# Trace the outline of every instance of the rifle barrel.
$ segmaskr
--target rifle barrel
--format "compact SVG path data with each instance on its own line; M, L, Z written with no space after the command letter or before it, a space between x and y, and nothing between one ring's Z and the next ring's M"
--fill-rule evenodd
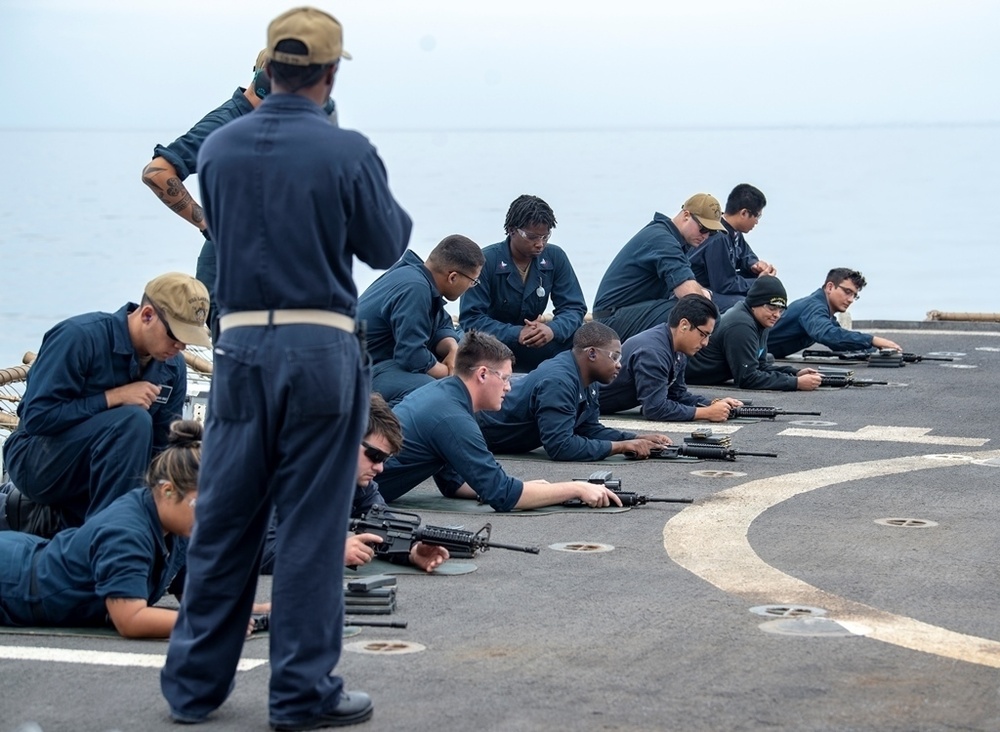
M753 452L747 451L731 450L731 454L738 456L754 456L767 457L778 458L778 453L760 452Z
M690 498L666 498L643 496L642 498L647 502L660 502L681 503L690 504L694 502L694 499Z
M354 618L345 618L344 622L345 626L362 626L375 627L398 628L406 629L408 625L407 621L391 621L365 620Z
M490 542L485 545L490 548L496 548L535 554L540 554L540 547L524 546L502 543Z

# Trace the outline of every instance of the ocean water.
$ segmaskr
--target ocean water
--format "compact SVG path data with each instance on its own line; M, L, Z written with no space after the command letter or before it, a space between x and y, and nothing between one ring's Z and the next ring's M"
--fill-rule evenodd
M747 181L761 188L770 200L760 224L748 238L760 257L775 264L791 298L802 297L821 285L827 269L845 265L862 270L870 283L850 312L857 319L923 320L928 310L1000 312L994 281L1000 260L994 240L995 194L1000 188L996 151L1000 146L1000 124L976 126L726 129L439 131L366 130L385 162L393 192L416 221L410 247L423 256L446 234L463 233L483 245L500 241L508 203L523 192L538 195L552 205L559 223L551 240L569 252L589 303L615 251L659 211L673 216L687 196L705 190L723 201L734 184ZM203 238L160 203L139 178L156 142L167 143L183 130L109 131L0 131L8 172L0 180L0 367L19 364L24 351L36 350L45 331L64 317L93 310L111 310L140 297L145 282L166 270L193 271ZM358 263L354 274L360 292L379 274ZM188 185L197 198L196 179Z

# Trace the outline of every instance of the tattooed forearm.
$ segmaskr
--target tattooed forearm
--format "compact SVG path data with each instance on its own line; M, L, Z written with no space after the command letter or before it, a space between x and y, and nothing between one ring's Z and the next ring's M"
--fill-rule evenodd
M152 162L143 169L142 176L143 183L156 192L159 197L163 198L163 190L157 181L157 178L160 173L166 172L165 168L155 166Z
M205 220L203 208L199 205L193 202L191 215L192 221L196 224L200 224Z
M183 196L176 202L170 205L170 209L175 212L179 213L184 210L190 205L192 204L193 200L190 194L185 189Z

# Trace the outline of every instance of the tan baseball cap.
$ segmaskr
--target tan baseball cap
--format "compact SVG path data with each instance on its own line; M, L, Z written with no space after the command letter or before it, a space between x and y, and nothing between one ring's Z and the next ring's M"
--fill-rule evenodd
M209 308L209 296L205 285L195 278L187 274L172 272L157 277L149 282L145 288L144 295L164 319L169 329L180 342L207 347L212 345L209 331L206 325Z
M342 49L342 26L332 15L312 7L298 7L281 14L270 23L267 34L268 42L266 51L269 58L274 61L296 66L321 65L331 64L342 58L351 59L351 55ZM295 40L301 42L306 48L306 54L295 54L275 51L280 41Z
M717 231L726 231L721 221L723 211L717 199L708 193L699 193L690 197L682 206L682 211L688 211L705 228Z
M268 52L266 47L259 52L252 71L256 72L262 69L265 65L268 60Z

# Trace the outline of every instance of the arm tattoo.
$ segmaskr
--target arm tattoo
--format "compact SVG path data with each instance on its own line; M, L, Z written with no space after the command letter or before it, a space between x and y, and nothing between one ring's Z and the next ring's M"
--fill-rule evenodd
M170 209L175 212L180 212L187 208L191 204L193 200L190 194L185 189L183 197L174 204L170 205Z

